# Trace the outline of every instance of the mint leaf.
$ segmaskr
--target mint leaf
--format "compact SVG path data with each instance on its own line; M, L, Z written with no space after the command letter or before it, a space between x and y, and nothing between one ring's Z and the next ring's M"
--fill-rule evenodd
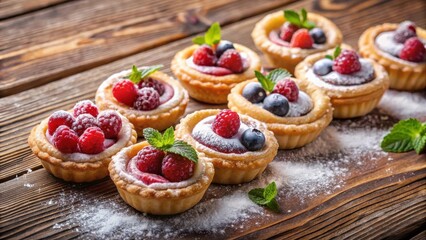
M174 131L173 127L168 127L163 134L162 139L163 143L163 147L168 148L169 148L174 144L175 140L174 135Z
M297 26L300 28L305 28L309 30L315 27L315 23L311 21L308 21L307 16L307 11L303 8L302 7L300 15L296 12L292 10L284 10L284 16L286 20L292 24Z
M135 65L133 65L132 68L132 72L128 78L134 83L137 84L142 80L143 80L150 75L158 70L164 66L162 65L157 65L145 67L140 70L139 71Z
M299 15L299 14L292 10L284 10L284 16L286 20L295 25L300 27L301 25L301 21Z
M273 200L276 196L277 194L277 190L275 182L273 182L271 183L265 187L265 189L263 193L263 196L268 202Z
M414 139L413 144L414 149L418 155L419 154L421 153L425 150L426 146L426 135L420 135Z
M326 55L325 58L327 58L331 60L333 60L333 57L330 55Z
M141 72L141 79L144 79L153 73L157 71L164 66L162 65L153 65L155 66L150 66L142 69Z
M141 73L134 64L132 67L132 72L128 78L129 79L134 83L138 84L141 79Z
M301 10L302 20L302 22L306 22L307 18L307 12L303 7Z
M201 45L205 43L205 39L204 36L198 36L194 38L193 37L192 42L195 44Z
M273 199L265 205L268 207L268 208L275 212L280 212L280 208L275 198Z
M311 21L306 21L302 23L302 27L307 29L310 30L315 27L315 23Z
M196 163L198 162L198 157L197 153L193 147L187 143L183 141L179 140L176 140L172 146L164 150L164 151L174 153L182 156Z
M333 55L333 59L332 60L337 58L340 54L341 52L341 48L339 44L335 49Z
M204 35L205 36L198 36L192 39L193 43L200 45L205 44L212 46L215 44L219 43L221 39L221 30L220 25L218 22L214 22L209 28Z
M255 71L255 75L261 85L266 91L271 92L272 92L273 89L275 85L275 83L258 71Z
M143 130L143 134L148 143L154 147L160 149L164 146L163 143L163 137L159 131L155 129L151 128L146 128Z
M285 79L283 78L291 77L291 75L287 70L278 68L279 69L275 69L269 73L266 77L267 78L271 80L272 82L277 83L279 81Z
M249 199L255 203L262 206L265 206L273 211L278 212L279 212L279 206L275 198L278 192L276 186L275 182L273 182L269 184L264 188L256 188L249 191L248 194Z
M265 205L269 202L268 200L264 198L264 189L262 188L257 188L250 190L248 193L249 199L255 203L261 205Z
M421 123L416 119L409 119L405 120L402 120L395 124L391 130L389 134L384 137L381 143L381 147L384 151L393 152L404 152L409 151L414 149L416 145L418 151L422 150L422 145L423 140L421 139L422 135L421 134L423 127Z

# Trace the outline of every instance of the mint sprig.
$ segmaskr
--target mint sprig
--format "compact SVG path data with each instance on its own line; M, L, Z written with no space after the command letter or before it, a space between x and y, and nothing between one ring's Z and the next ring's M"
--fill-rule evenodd
M269 184L264 188L257 188L253 189L248 192L249 199L255 203L262 206L265 206L273 211L278 212L280 211L280 208L275 198L278 192L277 189L275 182L273 182Z
M128 77L133 83L137 84L142 80L146 79L148 76L157 71L163 67L163 65L158 65L150 66L143 68L140 71L134 64L132 67L132 71L130 75Z
M311 29L315 27L315 25L312 21L308 21L307 16L307 12L303 7L300 14L295 11L291 10L284 10L284 16L286 20L292 24L297 26L300 28L305 28L310 30Z
M333 60L337 58L340 54L341 52L341 48L339 44L335 49L332 56L330 55L326 55L325 58L327 58L331 60Z
M165 152L174 153L186 158L196 163L198 162L198 157L197 153L193 147L187 143L181 140L175 140L174 131L173 127L169 127L169 128L165 130L164 134L161 134L159 131L152 128L145 128L143 131L143 135L150 145Z
M391 130L389 134L384 137L381 143L381 147L384 151L391 152L405 152L415 150L417 154L421 153L425 150L426 146L426 122L422 123L416 119L408 119L406 120L402 120L395 124Z
M290 77L291 77L291 75L287 70L278 68L279 69L275 69L265 76L261 72L257 71L255 71L255 75L261 85L266 91L271 92L272 92L274 87L277 82L285 78Z
M216 22L212 24L204 35L205 36L198 36L192 39L193 43L200 45L206 44L212 46L219 43L221 39L221 31L220 24L217 22Z

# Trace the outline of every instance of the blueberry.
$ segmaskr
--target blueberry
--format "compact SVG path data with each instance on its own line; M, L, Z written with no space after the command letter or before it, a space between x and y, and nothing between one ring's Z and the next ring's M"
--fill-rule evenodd
M324 44L326 41L326 36L323 30L319 28L314 28L309 31L309 33L310 35L314 41L314 43L319 44Z
M250 151L256 151L262 149L265 144L265 138L264 134L260 131L256 129L252 129L250 128L246 130L245 130L242 135L241 138L241 143Z
M314 73L318 75L323 76L331 72L332 70L333 65L333 61L327 58L324 58L314 63L313 69Z
M216 49L216 56L219 58L226 50L231 49L235 49L235 48L232 42L225 40L221 40Z
M260 83L256 82L250 82L252 83L248 83L244 88L242 92L243 97L244 97L249 101L253 103L257 103L261 102L265 99L266 95L266 91L261 87Z
M288 113L289 109L289 103L286 97L285 97L280 94L275 93L271 94L265 98L263 104L263 108L276 115L280 116L284 116Z

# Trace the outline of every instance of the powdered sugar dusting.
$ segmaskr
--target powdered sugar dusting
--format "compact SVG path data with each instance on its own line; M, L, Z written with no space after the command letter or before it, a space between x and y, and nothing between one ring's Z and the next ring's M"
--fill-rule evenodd
M422 121L426 121L426 91L413 93L409 92L405 92L392 90L388 90L384 95L379 104L378 107L387 113L399 119L416 118Z

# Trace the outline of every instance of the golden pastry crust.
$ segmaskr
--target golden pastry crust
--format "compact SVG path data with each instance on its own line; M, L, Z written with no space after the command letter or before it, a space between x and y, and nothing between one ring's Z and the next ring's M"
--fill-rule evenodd
M234 47L239 51L247 54L251 65L243 73L237 74L231 74L223 76L215 76L202 73L194 69L187 65L186 60L193 55L193 52L200 46L194 45L189 47L177 53L174 57L171 64L171 68L174 74L179 80L184 87L188 91L190 96L195 99L203 102L215 104L222 104L227 102L227 96L232 88L238 83L254 77L254 70L260 70L261 66L260 58L258 56L255 52L241 45L234 43Z
M116 166L118 159L116 159L119 155L114 156L113 159L109 165L110 176L124 201L136 209L146 213L158 215L167 215L181 213L191 208L200 201L213 179L214 173L214 166L209 162L204 160L203 154L199 154L199 164L204 164L204 171L196 182L188 186L182 188L166 189L155 189L145 186L139 185L122 176L117 170L117 166ZM145 141L120 150L127 155L129 159L133 158L143 147L150 145Z
M130 74L130 69L113 75L103 82L99 87L96 93L96 97L95 98L96 104L100 110L112 109L117 111L128 118L135 127L138 134L141 135L144 128L150 127L161 131L175 124L184 113L189 100L188 94L177 81L165 73L158 71L150 75L155 79L169 84L174 89L174 94L172 98L154 110L148 111L139 111L119 102L113 97L112 92L113 85L119 78Z
M28 139L28 142L33 152L41 161L41 163L45 169L56 177L60 178L66 181L77 182L89 182L103 178L108 175L108 165L111 160L111 157L122 148L136 143L137 139L137 135L133 126L125 117L121 116L123 125L122 132L126 127L129 134L122 139L118 142L99 154L87 155L86 156L91 158L84 162L72 161L72 155L62 153L53 146L47 139L46 135L48 119L43 120L40 124L36 126L32 129Z
M253 79L239 84L233 89L228 97L228 107L233 111L253 117L260 121L265 122L269 130L273 132L279 144L279 149L290 149L304 146L312 141L328 126L332 119L333 111L331 106L330 99L323 91L314 85L306 81L292 78L292 80L296 81L300 89L310 96L314 105L312 110L304 116L296 117L280 117L273 114L259 106L253 104L242 96L242 92L245 86L251 82L257 82Z
M262 150L256 151L250 151L241 154L225 153L216 151L201 144L192 137L192 132L197 123L210 116L215 116L221 111L217 109L208 109L195 112L183 118L176 128L176 135L194 147L198 152L202 152L208 161L212 162L215 168L215 176L213 180L214 183L227 184L237 184L251 181L262 173L268 164L273 160L277 153L278 145L276 140L274 137L272 132L268 131L265 125L247 116L240 115L240 120L250 126L255 125L257 129L264 133L266 141Z
M309 55L329 49L333 48L342 43L342 34L338 27L332 22L326 18L314 13L308 13L308 19L313 22L324 31L327 37L327 40L325 44L321 45L321 48L309 49L295 48L280 46L271 41L269 37L270 32L274 30L279 29L286 20L285 19L282 11L273 13L266 16L255 25L251 35L255 44L259 50L263 52L272 66L284 68L293 74L296 65Z
M376 37L382 32L393 31L398 27L398 24L385 23L385 24L380 25L368 28L360 37L358 42L360 54L364 57L373 59L384 67L389 74L390 82L390 88L392 89L413 91L426 89L426 62L417 63L406 61L390 55L376 47L375 42ZM426 39L426 30L417 26L416 31L418 36L423 39Z

